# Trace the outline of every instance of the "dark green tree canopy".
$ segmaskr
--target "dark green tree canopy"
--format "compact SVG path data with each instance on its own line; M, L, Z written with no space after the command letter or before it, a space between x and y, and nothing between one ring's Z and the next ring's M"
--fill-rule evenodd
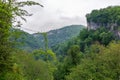
M86 15L87 19L88 22L92 21L93 22L101 24L105 26L109 23L109 24L116 23L118 25L120 25L119 21L120 23L120 6L112 6L102 9L98 10L94 10L89 14Z

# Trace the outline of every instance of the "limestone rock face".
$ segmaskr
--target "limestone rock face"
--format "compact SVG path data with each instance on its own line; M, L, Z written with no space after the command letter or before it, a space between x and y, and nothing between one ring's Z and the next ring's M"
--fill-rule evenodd
M91 21L89 22L87 22L87 27L89 31L91 29L96 30L98 28L100 28L100 25Z
M118 23L113 23L109 24L109 23L106 24L96 23L92 21L88 21L90 22L87 21L87 28L89 30L93 29L91 30L96 30L97 28L104 27L109 30L113 32L116 36L120 38L120 25L116 24Z
M94 10L90 13L86 15L87 21L87 27L89 31L91 29L96 30L97 28L104 27L115 34L116 36L120 38L120 6L109 6L109 7L98 10Z
M98 23L100 22L96 23L92 21L88 21L90 22L87 21L87 28L90 30L91 29L96 30L97 28L104 27L107 29L109 29L111 31L118 30L119 26L117 23L110 23L112 24L108 23L104 24L102 23Z

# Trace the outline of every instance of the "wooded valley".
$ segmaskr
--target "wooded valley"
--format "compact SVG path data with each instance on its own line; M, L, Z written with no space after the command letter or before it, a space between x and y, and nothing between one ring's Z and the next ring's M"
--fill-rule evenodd
M15 0L0 0L0 80L120 80L120 6L110 6L106 8L98 10L94 10L90 13L86 15L88 26L86 27L82 25L73 25L65 27L60 29L54 30L47 32L30 34L21 30L16 28L20 26L20 21L16 21L16 17L20 17L21 19L26 20L24 17L26 16L30 16L30 14L25 10L21 7L28 6L37 5L41 7L45 7L44 6L40 4L33 1L23 1L19 2ZM14 23L19 23L15 26Z

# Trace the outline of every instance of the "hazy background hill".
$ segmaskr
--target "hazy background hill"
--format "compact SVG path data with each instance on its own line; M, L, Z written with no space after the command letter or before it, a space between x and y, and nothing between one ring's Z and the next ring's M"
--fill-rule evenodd
M54 30L50 30L52 31L47 32L48 36L48 45L50 49L51 47L57 45L55 44L59 44L65 42L65 41L77 36L79 34L80 30L81 30L85 27L81 25L72 25L70 26L66 26L60 29ZM15 30L14 33L18 33L20 34L19 37L14 41L19 43L14 47L18 47L17 48L29 51L31 51L35 49L43 48L44 46L44 39L42 35L41 34L41 33L30 34L20 30ZM11 37L13 38L16 36Z
M81 30L85 27L81 25L72 25L70 26L66 26L63 28L55 30L50 30L52 31L47 32L48 36L48 42L49 40L48 45L49 47L53 46L57 44L65 41L69 39L78 35L80 31ZM42 33L37 33L32 35L39 40L40 44L44 45L43 44L44 40L42 35L40 34Z

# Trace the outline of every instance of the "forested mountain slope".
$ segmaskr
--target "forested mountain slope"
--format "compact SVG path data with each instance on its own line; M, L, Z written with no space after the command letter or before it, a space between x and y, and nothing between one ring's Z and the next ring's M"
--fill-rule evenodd
M98 10L93 10L91 13L86 15L87 21L87 26L89 30L91 29L95 29L94 30L101 27L104 27L109 30L113 32L114 32L115 35L119 38L120 38L120 6L109 6L109 7Z
M28 33L18 29L12 29L13 33L10 38L11 41L15 43L14 48L23 49L21 50L31 51L35 49L38 49L40 46L39 40L38 40L32 35Z
M99 9L101 10L94 10L90 13L86 15L87 21L87 29L82 30L78 36L77 37L70 40L61 44L56 45L52 47L52 48L56 54L61 55L59 56L64 55L68 54L67 53L67 49L69 49L71 45L76 45L76 44L80 46L81 50L81 51L85 51L84 49L92 44L98 42L101 44L105 45L105 46L109 44L112 40L116 40L120 38L120 6L108 6L110 7Z
M41 33L30 34L20 30L15 29L17 30L14 30L15 35L16 34L19 34L17 39L14 39L16 36L14 35L11 37L13 38L16 43L17 41L17 45L15 47L19 48L24 50L31 51L35 49L43 48L44 46L44 38ZM48 38L48 46L50 47L55 45L59 43L61 43L69 39L78 35L80 31L81 30L85 27L81 25L70 25L72 26L67 26L63 28L55 30L54 30L47 32Z
M120 49L119 51L120 45L119 33L120 29L120 6L111 6L113 7L108 7L103 9L97 10L93 10L91 13L87 14L87 19L88 25L87 29L83 29L77 37L72 39L66 43L57 45L53 47L53 52L54 50L59 57L59 59L58 57L60 63L58 63L57 68L54 75L55 80L119 80L120 72Z
M43 6L38 3L31 1L24 2L19 2L16 0L0 0L0 54L0 80L120 80L120 41L115 34L114 32L115 31L108 28L104 25L101 27L94 29L87 29L85 28L81 30L81 26L80 25L80 29L72 29L76 27L73 27L68 29L67 27L59 30L54 31L50 33L48 31L48 39L52 38L55 44L53 46L53 41L52 43L48 45L54 50L49 49L47 44L46 33L34 34L32 35L27 33L20 30L12 29L13 27L14 22L17 22L15 18L19 16L23 19L25 19L23 17L28 15L27 11L22 9L21 7L34 5L40 5L42 8ZM110 13L107 8L99 10L97 10L97 14L93 15L94 16L89 15L91 21L93 20L94 23L101 24L101 21L104 22L104 20L110 21L109 24L113 24L115 22L113 21L118 21L118 23L116 22L118 27L115 27L115 30L119 30L119 17L120 15L119 13L120 7L110 7ZM42 43L45 41L38 36L42 34L45 38L46 42ZM43 48L45 43L45 49L39 49L38 48ZM58 35L54 37L49 35ZM99 22L94 22L94 20L92 19L94 19ZM103 15L107 17L104 19ZM107 15L108 13L113 15ZM116 18L112 19L108 17ZM79 34L77 36L77 30ZM69 33L71 35L66 35ZM60 56L56 56L56 54L58 55ZM37 49L39 50L33 50ZM104 14L107 13L106 15ZM50 39L49 42L50 43Z
M54 30L47 32L48 38L48 45L49 47L54 46L57 44L65 41L72 38L73 37L77 36L79 34L80 30L81 30L86 27L82 26L83 25L72 25L70 26L66 26L60 29ZM40 34L42 33L36 33L32 35L39 40L40 44L43 44L44 43L44 40L42 35ZM41 45L43 46L45 45Z

